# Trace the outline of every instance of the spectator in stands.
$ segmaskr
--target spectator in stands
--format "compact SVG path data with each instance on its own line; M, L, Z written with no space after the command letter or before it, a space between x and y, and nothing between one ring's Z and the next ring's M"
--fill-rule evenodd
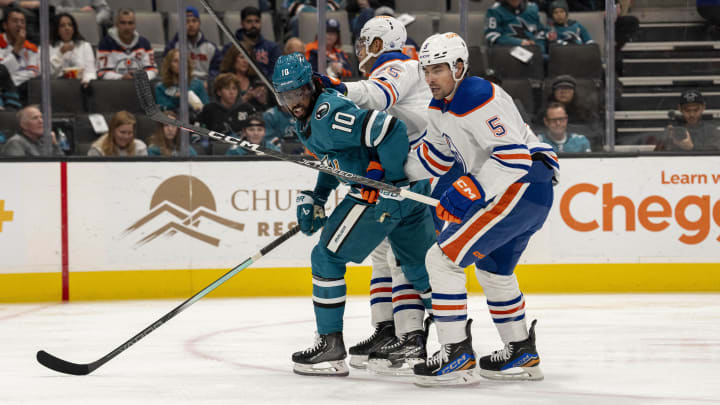
M263 112L272 107L275 103L268 89L260 79L254 79L251 83L247 92L241 96L241 101L252 106L255 111Z
M85 41L79 32L77 23L75 19L71 14L65 13L56 15L51 33L51 46L50 53L51 73L52 77L57 78L80 79L84 87L87 87L90 81L97 79L95 57L92 47L89 42Z
M13 157L34 157L43 156L44 144L43 133L43 117L38 105L30 105L17 112L17 118L21 131L8 139L2 150L4 156ZM52 143L51 148L51 156L63 156L64 154L59 146L54 131L51 134Z
M257 76L256 72L251 68L249 63L247 60L239 50L233 46L225 54L221 63L220 69L220 73L231 73L235 75L238 81L238 92L241 97L245 95L248 91L251 83Z
M299 139L295 127L296 119L286 107L277 105L264 112L262 116L265 123L265 140L274 144L281 143L283 152L293 154L303 154L304 148Z
M280 149L277 145L272 142L265 139L265 125L262 116L253 113L243 124L241 138L253 144L260 144L266 148L279 151ZM226 151L226 155L245 155L250 154L255 155L255 152L250 152L236 145Z
M546 41L545 36L546 30L540 21L537 3L529 3L525 0L501 0L493 5L486 13L485 36L489 46L523 46L538 45L544 55L546 52Z
M277 58L281 55L282 51L281 47L277 44L271 41L264 39L260 33L261 25L261 13L259 9L255 7L246 7L241 12L241 28L236 31L235 35L237 39L250 54L254 62L266 77L271 77ZM223 50L224 55L229 49L234 47L232 43L228 43Z
M108 27L112 25L112 12L106 1L107 0L50 0L50 5L55 6L55 13L69 13L77 11L88 12L94 11L96 15L96 23L103 27Z
M372 4L371 0L356 0L352 6L348 5L351 9L347 9L348 13L353 12L354 15L351 19L350 24L350 28L352 36L352 42L355 43L356 39L360 36L360 32L365 23L376 15L375 12L376 4Z
M193 67L193 77L198 79L205 83L219 74L219 70L222 59L222 54L216 45L204 37L203 33L200 29L199 11L193 6L186 7L186 27L189 57L194 62ZM172 49L178 48L178 33L176 33L170 42L167 43L164 52L165 56Z
M161 81L155 85L155 98L156 102L162 109L177 111L180 103L179 80L179 73L180 61L178 49L171 49L164 58L161 68ZM193 70L193 63L188 58L187 62L188 98L188 102L191 108L195 113L199 113L209 101L207 93L203 84L200 80L193 78L192 74Z
M573 133L567 131L568 120L568 116L564 106L560 103L554 102L547 107L544 120L545 125L548 130L546 134L539 134L540 140L552 146L554 152L566 152L570 153L591 152L590 142L584 135Z
M550 19L547 35L547 39L549 43L568 44L590 44L595 42L591 37L586 28L578 22L569 18L568 6L566 0L553 0L548 9L548 16Z
M594 111L589 107L585 101L587 97L584 95L576 93L576 80L570 75L560 75L554 79L551 86L552 91L549 96L546 105L540 110L540 114L536 118L534 123L538 125L542 125L544 118L544 113L550 103L555 102L559 102L564 106L569 117L569 123L572 125L581 125L587 127L596 127L600 122L599 111Z
M345 53L341 50L340 23L335 19L331 18L326 21L326 46L327 70L324 74L330 77L337 78L341 77L346 78L352 76L351 66ZM314 71L318 71L318 38L314 41L306 45L305 56L310 63Z
M103 156L107 157L114 156L124 157L143 156L147 156L147 145L142 141L135 138L135 131L136 119L129 111L119 111L112 116L109 125L109 131L96 140L91 146L88 152L88 156Z
M180 131L178 127L171 125L162 123L158 123L158 127L152 135L150 141L150 145L148 148L148 156L179 156L180 152ZM176 114L172 111L165 111L164 114L173 119L177 118ZM197 152L190 145L188 149L190 156L196 156Z
M288 54L297 53L304 54L306 46L300 38L296 37L290 37L286 42L284 47L283 54Z
M316 2L315 0L285 0L283 3L284 9L288 10L288 15L289 17L288 24L285 30L287 32L292 36L299 37L299 30L298 15L301 13L317 13ZM336 11L342 8L338 2L332 0L328 0L326 4L326 11Z
M39 75L40 57L39 51L37 46L26 39L27 35L25 14L17 8L10 8L5 10L2 26L4 32L0 34L0 61L7 69L15 86L23 86L20 91L24 93L24 84L30 79L37 77Z
M132 72L139 69L145 70L152 81L157 75L157 69L155 65L153 50L149 41L135 30L136 25L134 11L130 9L120 9L116 11L115 27L108 29L108 35L99 42L97 53L97 70L99 78L113 80L132 78Z
M211 102L204 107L201 113L198 117L198 121L206 128L214 131L226 133L239 133L242 129L242 123L255 111L251 105L244 103L238 103L238 94L239 82L236 76L230 73L222 73L215 79L213 87L218 101Z
M22 108L20 97L18 91L8 70L4 64L0 64L0 111L11 110L18 110Z
M715 123L711 121L703 121L703 115L706 106L704 99L700 91L694 89L682 91L678 106L682 116L675 118L675 122L671 124L666 128L665 137L658 142L655 149L657 151L716 151L720 150L720 127Z
M13 9L23 14L25 18L26 38L29 42L39 45L40 43L40 26L39 22L40 0L22 0L18 1L12 0L0 0L0 6L6 14L8 9Z

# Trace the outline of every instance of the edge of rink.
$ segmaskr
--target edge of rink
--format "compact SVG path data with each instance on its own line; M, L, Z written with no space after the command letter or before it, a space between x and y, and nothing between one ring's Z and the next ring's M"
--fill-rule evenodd
M614 263L610 264L545 264L519 265L517 271L518 277L525 293L631 293L720 292L720 263ZM154 270L69 272L69 301L168 298L188 298L222 275L227 269L181 269L177 270ZM312 288L310 268L250 268L234 277L209 295L213 297L304 296L310 296ZM0 274L0 302L23 302L60 301L62 292L62 278L60 273L19 273L13 274ZM369 290L371 267L367 266L350 266L346 278L349 295L367 295ZM466 269L468 281L468 291L472 293L482 293L471 268Z

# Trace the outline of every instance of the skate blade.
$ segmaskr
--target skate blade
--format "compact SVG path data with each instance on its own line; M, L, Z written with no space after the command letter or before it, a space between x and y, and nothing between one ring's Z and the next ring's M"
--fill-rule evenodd
M415 378L414 385L421 387L433 387L454 386L473 385L478 384L481 380L474 372L473 370L465 370L461 371L456 371L445 375L435 376L433 377L416 375Z
M307 376L334 376L341 377L349 375L349 370L344 360L340 360L338 361L330 361L313 364L306 364L294 363L293 371L297 374Z
M368 361L368 356L366 355L351 355L351 358L349 363L350 367L352 367L358 369L366 369Z
M477 370L478 375L490 380L523 380L538 381L544 379L544 375L538 365L531 367L516 367L503 371L485 370L478 367Z
M384 359L372 359L368 361L367 367L367 371L377 375L390 376L413 376L414 374L413 369L415 364L421 363L426 360L418 358L416 359L408 359L400 363L393 364L391 361Z

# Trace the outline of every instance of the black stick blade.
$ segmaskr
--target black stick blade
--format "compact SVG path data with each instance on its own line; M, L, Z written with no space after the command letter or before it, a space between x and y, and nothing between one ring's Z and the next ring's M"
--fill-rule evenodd
M147 115L151 115L159 111L154 99L152 86L149 80L147 73L143 70L136 70L133 74L136 93L140 106Z
M61 373L73 375L87 375L95 369L89 364L78 364L69 362L56 357L42 350L37 352L36 358L39 363L48 368Z

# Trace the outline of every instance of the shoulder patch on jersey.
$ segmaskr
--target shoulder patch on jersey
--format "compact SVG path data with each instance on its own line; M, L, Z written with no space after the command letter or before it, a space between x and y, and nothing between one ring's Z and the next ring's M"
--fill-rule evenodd
M454 115L459 116L463 116L475 110L480 108L492 100L495 96L495 92L493 84L486 80L478 77L467 77L459 86L455 96L449 105L449 111Z
M317 107L315 114L315 118L316 120L320 120L326 116L330 109L330 107L329 103L325 102L324 102Z

